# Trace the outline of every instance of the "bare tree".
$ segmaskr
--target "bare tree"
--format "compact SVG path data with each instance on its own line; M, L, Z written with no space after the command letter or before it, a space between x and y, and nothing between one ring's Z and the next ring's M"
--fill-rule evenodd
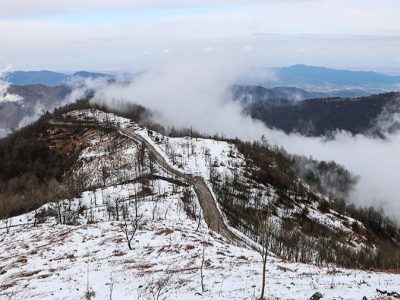
M135 187L134 192L134 208L135 212L134 217L137 218L139 217L139 204L138 193Z
M1 217L5 218L6 226L7 228L8 219L6 219L10 217L9 206L9 202L6 201L5 198L1 197L1 209L2 213ZM8 234L8 231L7 232Z
M90 286L89 275L90 277L90 269L89 265L90 261L90 255L88 251L87 258L88 256L87 267L86 289L85 294L84 296L86 300L90 300L95 297L95 293L93 289Z
M128 205L127 203L123 203L122 208L122 216L123 220L127 220L129 218L129 214Z
M113 294L114 282L114 278L111 272L110 276L110 280L109 289L110 290L109 295L109 300L112 300Z
M220 175L217 168L218 166L218 162L216 158L213 163L210 161L208 168L209 166L209 174L210 182L215 183L220 180Z
M35 178L31 178L26 182L25 186L26 188L24 192L24 197L30 204L34 208L33 213L34 211L34 222L33 226L35 227L37 223L38 211L40 205L45 197L44 192L43 194L43 189L41 189L37 179L34 177Z
M121 196L118 194L114 194L110 196L113 203L114 209L115 216L114 214L114 216L115 220L119 221L119 219L120 213L119 215L120 209L120 204L121 200L123 200Z
M121 229L125 236L129 250L133 250L132 245L131 243L139 227L141 226L142 222L142 215L135 215L133 218L133 219L128 222L125 219L124 221Z
M110 171L108 167L106 166L102 166L101 169L101 177L103 185L103 187L105 187L107 182L107 180L110 176Z
M266 210L266 211L259 213L258 217L259 227L259 240L260 246L257 250L262 258L262 276L261 289L260 300L264 299L265 292L266 270L267 258L271 235L271 229L272 225L271 218L271 207L269 203Z
M142 142L138 147L136 154L135 160L136 158L136 164L138 168L139 173L140 172L142 171L145 164L145 161L146 147L144 142Z
M202 254L202 259L200 268L200 272L201 288L203 294L205 292L204 277L203 270L205 262L205 251L207 243L205 242L203 243Z
M15 294L15 292L13 291L10 292L5 294L5 296L6 296L8 300L12 300Z
M12 219L7 218L6 220L5 218L5 221L6 233L9 234L11 226L12 226Z
M197 218L197 222L196 233L199 229L201 224L201 208L199 208L199 212Z
M58 222L59 224L63 224L63 220L64 206L63 199L68 198L70 195L68 187L66 184L61 184L55 180L50 180L49 184L48 185L48 194L54 203L56 207L57 213Z
M79 172L74 172L72 177L73 187L75 193L80 193L87 190L89 181L90 181L91 174L90 172L78 171Z
M156 220L155 219L155 217L157 210L158 204L158 200L156 199L154 200L153 201L152 216L152 221Z

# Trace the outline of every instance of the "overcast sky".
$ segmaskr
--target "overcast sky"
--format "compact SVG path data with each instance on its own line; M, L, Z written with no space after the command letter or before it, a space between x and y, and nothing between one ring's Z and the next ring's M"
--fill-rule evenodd
M366 69L400 73L400 1L396 0L239 0L129 0L13 0L0 3L0 68L9 65L14 69L48 69L62 71L71 71L81 69L104 71L131 71L141 69L174 56L199 52L240 53L247 56L256 66L278 66L302 63L352 69Z

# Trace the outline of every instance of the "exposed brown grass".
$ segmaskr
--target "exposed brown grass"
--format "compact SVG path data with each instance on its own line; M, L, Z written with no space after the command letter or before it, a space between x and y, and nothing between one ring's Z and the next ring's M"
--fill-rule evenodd
M16 285L16 284L15 280L14 282L0 285L0 291L4 291Z
M20 257L18 260L17 259L14 263L22 264L26 264L28 260L27 259L25 256Z
M168 228L165 228L161 229L154 233L157 235L169 235L173 233L174 231L172 229Z
M242 255L237 258L239 259L248 261L247 260L249 259L245 256Z
M32 277L32 276L37 274L41 272L41 270L36 270L34 271L28 271L20 272L15 274L10 278L19 278Z

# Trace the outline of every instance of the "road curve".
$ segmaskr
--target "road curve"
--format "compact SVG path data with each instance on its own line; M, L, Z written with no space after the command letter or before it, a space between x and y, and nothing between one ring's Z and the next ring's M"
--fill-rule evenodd
M167 161L163 155L155 148L153 144L134 131L126 128L115 127L119 133L133 140L138 143L143 143L153 156L159 165L168 172L177 176L192 185L196 194L203 212L204 219L210 229L220 234L226 238L239 244L249 244L231 231L226 224L217 206L216 201L205 180L203 177L184 172L178 169ZM49 123L54 125L75 126L81 122L66 122L55 120L49 120ZM102 124L84 123L87 125L97 126L101 127Z
M239 242L240 238L231 231L226 225L217 206L216 200L202 176L195 176L192 174L181 171L172 166L156 148L147 140L132 130L119 128L119 132L127 137L144 144L146 148L150 151L155 158L158 164L167 171L183 179L193 185L194 190L199 200L203 213L204 219L210 229L217 232L226 238L233 241Z

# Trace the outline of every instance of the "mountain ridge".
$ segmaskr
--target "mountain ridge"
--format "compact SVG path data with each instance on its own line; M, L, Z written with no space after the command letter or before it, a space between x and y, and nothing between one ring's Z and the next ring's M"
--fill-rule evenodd
M341 90L352 89L359 92L373 92L386 91L390 88L398 88L400 84L400 76L387 75L373 71L355 71L343 69L337 69L320 66L310 66L303 64L297 64L286 67L276 67L271 69L274 74L275 79L265 80L264 79L246 82L246 85L255 85L260 84L270 88L281 86L292 86L305 89L316 89L320 92L329 89L331 93L335 90ZM111 74L85 71L78 71L72 74L69 74L44 70L39 71L16 71L7 73L5 79L12 84L18 85L41 84L52 86L64 84L69 80L75 76L86 78L93 78L106 77L113 78Z
M369 96L371 92L354 89L327 91L328 92L311 91L306 89L293 86L280 86L268 88L261 85L234 85L232 88L233 94L233 98L245 104L249 104L249 102L258 101L280 100L281 99L295 101L299 101L318 98L339 97L346 98L350 98L364 96ZM250 99L246 99L246 96L250 96Z
M348 98L330 97L303 100L297 101L289 100L282 98L270 98L270 91L261 87L256 89L252 88L236 89L235 100L239 102L243 108L244 112L252 117L261 121L268 127L280 129L288 133L296 132L308 136L322 136L331 134L339 130L347 131L353 134L360 134L373 135L381 137L390 132L394 132L400 128L396 118L392 118L400 109L400 92L395 92L376 94L368 96ZM389 124L385 125L380 122L384 119Z
M286 84L291 84L305 86L303 85L338 86L348 86L389 85L400 84L400 76L391 76L372 71L356 71L336 69L316 66L310 66L302 64L298 64L287 67L281 67L273 69L277 76L279 81L283 82Z
M3 76L5 81L9 82L11 84L20 86L27 85L33 85L40 84L52 87L67 84L69 80L73 79L74 77L89 78L98 78L102 77L109 78L114 77L111 75L103 73L99 73L84 71L79 71L72 74L73 75L62 73L45 70L40 71L16 71L10 72Z

